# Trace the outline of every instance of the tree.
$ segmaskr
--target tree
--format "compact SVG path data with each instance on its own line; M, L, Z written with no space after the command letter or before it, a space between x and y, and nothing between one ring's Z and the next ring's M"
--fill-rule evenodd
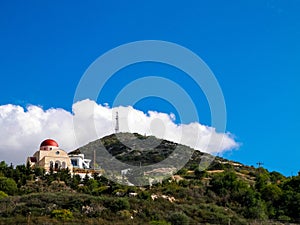
M257 173L256 178L255 188L259 191L261 191L269 182L270 184L270 179L269 174L265 169L261 168L260 167Z
M87 174L89 173L86 173L84 178L83 179L83 184L86 186L88 183L90 179L89 175Z
M212 190L216 193L220 195L225 195L229 193L230 193L231 190L235 189L237 178L237 176L235 172L231 171L224 171L223 173L219 173L214 175L210 183L211 187Z
M268 218L266 206L264 202L260 200L256 200L254 205L247 208L245 216L246 218L250 218L255 219L264 220Z
M45 173L45 169L40 167L35 167L34 169L34 173L36 177L40 177L44 175Z
M85 185L88 189L90 192L91 192L98 187L98 182L97 181L93 179L89 179Z
M277 185L273 184L268 184L270 185L266 185L261 191L262 197L265 201L268 201L275 202L279 200L282 194L282 191Z
M151 194L147 191L143 191L139 193L138 196L139 198L145 200L149 200L151 198Z
M2 191L10 195L14 195L17 191L18 190L17 185L15 181L13 179L4 177L0 177L0 191Z
M286 179L281 173L274 171L269 174L270 176L270 178L271 182L275 184L285 181Z
M113 212L116 212L122 210L128 210L130 207L130 205L127 199L125 198L117 198L119 199L114 199L110 202L109 207Z
M198 168L194 170L194 175L195 173L196 178L201 179L207 176L207 172L204 170L202 170Z
M73 189L77 189L79 184L80 184L81 180L81 179L80 175L76 174L77 175L73 175L73 178L72 176L71 181L68 185Z

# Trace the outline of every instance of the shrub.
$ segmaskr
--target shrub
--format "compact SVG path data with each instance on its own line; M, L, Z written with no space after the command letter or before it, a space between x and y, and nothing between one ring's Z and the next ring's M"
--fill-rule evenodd
M69 220L73 218L73 215L71 211L66 209L56 209L51 212L51 217L54 218L62 220Z
M122 210L128 210L130 207L130 205L127 199L123 198L117 198L119 199L114 199L111 201L110 202L108 206L109 207L111 211L116 212Z
M132 215L128 210L122 210L117 213L122 219L130 219Z
M0 177L0 191L2 191L10 195L13 195L17 192L18 188L17 190L17 185L15 181L13 179L4 177Z
M151 220L150 225L172 225L168 222L164 221L152 221Z
M5 192L1 191L0 192L0 199L4 198L8 196Z
M176 212L171 214L168 220L170 221L172 225L188 225L189 223L189 218L186 216L187 215L181 212Z
M279 221L284 222L288 222L292 219L291 218L285 215L280 215L278 218Z
M151 194L147 191L143 191L138 194L139 199L148 200L151 198Z

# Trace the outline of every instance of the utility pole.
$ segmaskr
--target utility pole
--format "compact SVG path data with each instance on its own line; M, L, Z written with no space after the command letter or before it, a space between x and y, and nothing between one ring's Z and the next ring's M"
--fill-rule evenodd
M30 225L31 223L31 212L28 212L27 217L27 225Z
M119 131L119 119L118 112L116 112L116 118L115 116L116 122L115 129L115 133L118 133Z
M95 171L96 163L96 150L94 148L94 153L93 166L94 171Z
M257 164L260 169L264 163L262 162L258 162L255 164Z

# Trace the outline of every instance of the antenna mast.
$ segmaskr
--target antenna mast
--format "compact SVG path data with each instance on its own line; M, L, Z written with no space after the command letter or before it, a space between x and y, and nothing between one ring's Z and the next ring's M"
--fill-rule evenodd
M119 133L119 119L118 112L116 112L116 118L115 116L116 122L115 129L115 133Z

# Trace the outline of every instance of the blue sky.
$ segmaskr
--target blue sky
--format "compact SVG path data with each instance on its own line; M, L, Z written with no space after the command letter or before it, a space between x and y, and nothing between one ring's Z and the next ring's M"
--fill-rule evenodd
M75 90L81 77L90 64L106 51L125 43L141 40L163 40L176 43L189 49L201 57L211 69L219 82L225 98L227 110L227 131L231 132L241 144L239 149L226 153L224 157L254 166L260 160L267 169L280 171L286 175L296 174L300 169L300 151L298 141L300 121L298 115L300 115L299 104L300 91L298 87L300 70L300 2L296 0L284 1L277 0L231 1L155 1L88 1L84 3L77 1L0 1L0 84L1 92L0 105L11 104L25 106L30 104L42 106L44 109L61 108L71 112ZM199 115L201 124L210 125L210 111L204 95L187 78L181 79L180 71L162 65L149 63L141 65L130 66L119 72L107 85L102 96L98 99L98 103L112 103L116 94L126 82L148 75L158 74L172 79L183 86L198 104ZM167 113L174 112L175 108L163 99L144 99L136 104L136 108L143 111L154 110ZM188 121L176 121L185 123L192 122L193 117Z

